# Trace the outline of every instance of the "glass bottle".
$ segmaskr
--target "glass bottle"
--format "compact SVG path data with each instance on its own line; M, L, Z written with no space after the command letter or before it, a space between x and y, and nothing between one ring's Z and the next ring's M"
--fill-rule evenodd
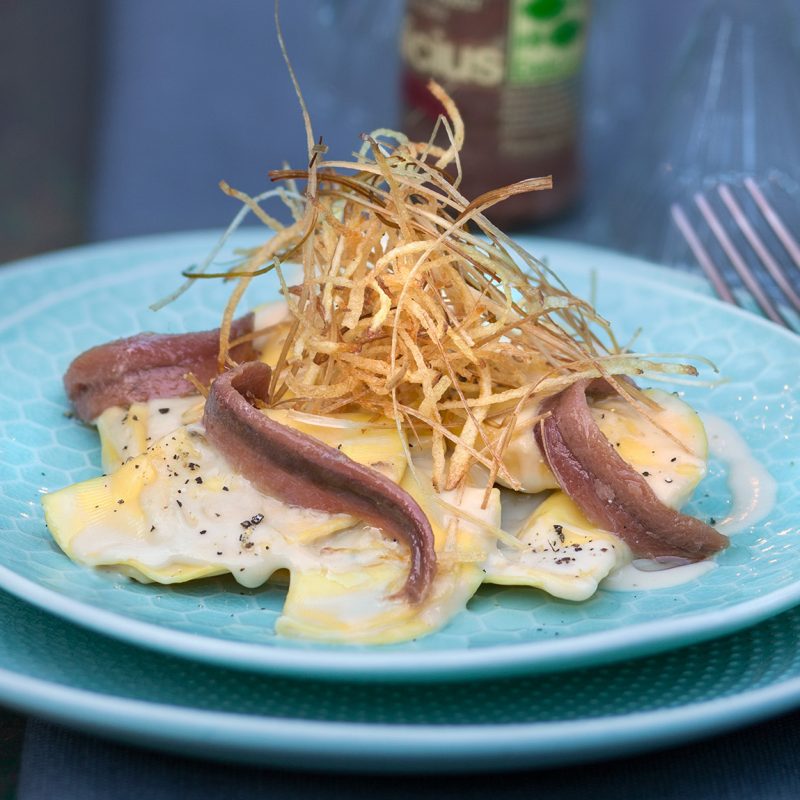
M402 130L419 141L428 140L441 107L425 88L429 77L439 81L455 100L466 123L466 136L462 154L464 194L471 199L488 190L526 178L553 175L553 189L513 197L489 211L488 216L501 226L512 227L544 221L567 209L577 197L579 187L580 73L584 56L589 0L408 0L402 40L404 116Z

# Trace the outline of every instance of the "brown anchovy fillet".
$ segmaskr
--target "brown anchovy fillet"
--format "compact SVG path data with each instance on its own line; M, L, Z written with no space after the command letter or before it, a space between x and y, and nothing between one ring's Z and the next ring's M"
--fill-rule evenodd
M63 378L66 392L80 419L90 422L110 406L125 406L154 398L186 396L197 393L196 387L184 377L191 372L201 383L208 384L216 374L219 349L219 329L182 334L166 334L144 333L97 346L86 351L73 360ZM253 314L248 314L233 322L230 335L231 341L253 331ZM255 358L252 343L246 342L232 349L231 356L239 362Z
M579 507L590 522L616 534L626 542L636 556L651 558L672 556L694 561L707 557L727 546L729 540L713 528L699 520L669 508L658 499L642 476L622 459L594 422L587 401L587 393L608 394L614 392L605 381L584 381L577 382L548 401L544 409L552 413L538 425L536 433L540 446L560 486Z
M436 559L432 529L426 516L412 497L384 475L349 458L338 450L296 430L272 420L254 407L255 402L267 403L271 371L265 363L253 361L216 377L206 402L203 421L208 439L223 455L232 467L264 491L290 504L332 513L347 513L401 538L409 545L411 565L405 584L400 594L413 603L419 603L428 595L436 570Z

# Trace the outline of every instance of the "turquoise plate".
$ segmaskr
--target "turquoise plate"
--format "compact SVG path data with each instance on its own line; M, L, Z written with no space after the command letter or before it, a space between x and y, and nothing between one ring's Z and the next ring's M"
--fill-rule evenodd
M580 605L553 599L539 592L507 587L483 587L462 614L439 633L401 645L379 648L326 646L277 638L273 627L284 597L280 587L247 592L229 580L212 580L168 588L144 585L73 565L52 542L43 523L39 495L98 473L99 453L95 433L63 415L67 408L60 377L70 360L89 345L142 330L176 331L216 325L227 288L207 281L156 315L146 307L176 285L180 269L202 258L214 243L214 235L205 233L156 237L71 250L11 265L0 272L0 355L4 379L0 387L1 496L0 587L72 621L130 642L202 661L299 677L363 680L473 678L583 666L639 656L719 636L767 618L800 602L800 410L796 396L800 338L765 322L686 288L685 277L605 252L566 243L541 241L530 246L549 260L576 293L589 294L593 270L597 272L597 305L614 323L623 342L645 323L638 345L642 350L705 354L717 363L728 382L711 390L696 386L686 392L690 403L732 422L779 483L778 500L768 517L756 527L737 535L713 572L675 589L636 593L602 592ZM723 518L730 500L723 467L714 462L690 509L700 516ZM255 243L255 233L240 236L238 244Z
M405 685L319 682L228 670L143 650L72 625L0 592L0 702L22 711L137 745L213 759L322 770L370 772L457 772L542 767L621 756L690 741L765 718L800 704L800 611L793 610L731 636L631 662L555 674L471 682Z

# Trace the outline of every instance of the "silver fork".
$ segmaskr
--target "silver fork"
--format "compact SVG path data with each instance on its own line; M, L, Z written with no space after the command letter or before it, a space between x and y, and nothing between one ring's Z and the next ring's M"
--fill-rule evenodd
M714 188L732 220L726 228L706 195L696 192L693 200L705 222L744 286L767 317L778 324L791 329L794 327L779 306L788 305L800 315L800 246L756 182L748 177L742 182L760 217L756 222L751 221L729 185L720 184ZM741 305L722 269L718 267L684 209L678 204L672 204L671 209L672 218L719 297L729 303ZM764 221L795 267L790 277L757 230L757 226L766 231ZM737 238L744 239L751 249L746 258L735 243L729 228L738 229ZM754 253L764 270L755 271L751 266Z

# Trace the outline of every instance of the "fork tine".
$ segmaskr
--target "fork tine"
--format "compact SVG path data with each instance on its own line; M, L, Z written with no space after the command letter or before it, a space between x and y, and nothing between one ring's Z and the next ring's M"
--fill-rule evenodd
M698 193L694 195L695 203L748 290L766 315L773 321L782 326L789 327L788 323L775 308L758 283L744 260L738 251L703 194Z
M718 188L719 194L740 229L790 303L800 313L800 298L788 281L787 277L745 215L741 207L734 197L728 186L721 184Z
M785 226L756 183L754 179L748 177L744 181L746 187L776 235L782 243L798 268L800 268L800 246Z
M673 219L709 280L720 298L731 304L739 305L729 286L706 250L684 211L678 204L672 204L671 211Z

